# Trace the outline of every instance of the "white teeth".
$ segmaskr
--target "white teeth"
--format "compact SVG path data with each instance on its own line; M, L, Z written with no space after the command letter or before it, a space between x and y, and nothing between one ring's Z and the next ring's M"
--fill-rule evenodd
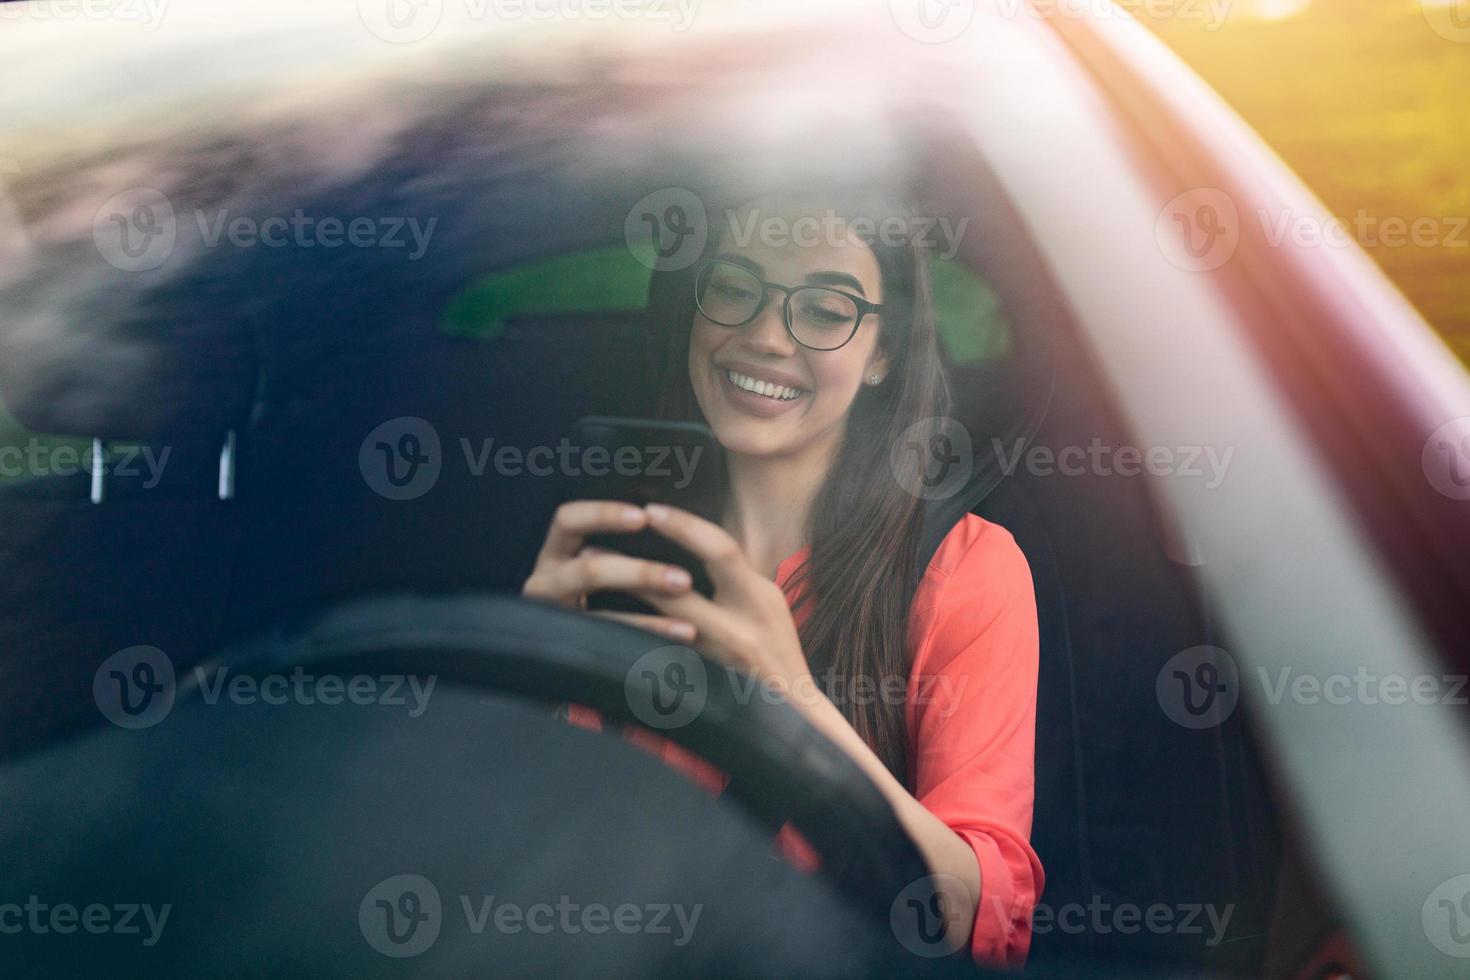
M727 369L727 376L731 383L745 390L762 396L780 400L793 400L803 394L802 390L762 381L742 375Z

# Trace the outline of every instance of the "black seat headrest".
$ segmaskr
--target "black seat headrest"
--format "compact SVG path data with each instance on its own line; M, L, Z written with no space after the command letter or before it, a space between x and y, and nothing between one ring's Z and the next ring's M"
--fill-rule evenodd
M249 330L229 320L230 307L215 306L211 291L183 281L144 286L131 273L111 267L91 242L92 228L77 227L71 247L37 251L24 269L0 285L0 400L19 422L34 432L124 440L175 442L193 435L211 441L246 418L255 393L257 373L254 339Z

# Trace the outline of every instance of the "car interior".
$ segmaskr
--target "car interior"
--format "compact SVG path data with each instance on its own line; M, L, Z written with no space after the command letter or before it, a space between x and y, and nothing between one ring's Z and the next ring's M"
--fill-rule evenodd
M200 692L181 683L174 716L146 741L108 725L92 701L93 673L112 652L140 643L166 650L181 678L198 663L248 660L341 625L340 609L358 609L348 634L461 611L431 603L518 593L559 496L552 479L473 471L466 450L554 445L581 415L653 416L657 392L647 379L668 325L649 312L659 279L624 243L623 215L649 188L687 186L716 201L752 178L705 146L649 137L636 186L621 160L591 174L581 148L558 142L527 112L487 141L458 108L431 119L369 168L307 192L231 164L268 157L267 146L176 146L181 200L224 196L262 209L305 197L319 212L439 214L437 248L419 264L376 250L221 251L131 294L96 295L48 344L10 334L2 361L27 363L26 384L0 373L13 444L29 437L171 448L160 483L109 474L100 494L88 473L1 480L0 601L0 785L41 821L24 868L35 877L79 875L89 862L179 885L181 895L248 894L226 867L291 880L282 856L312 854L310 869L358 868L360 855L387 850L451 880L475 851L475 829L497 838L502 881L562 880L603 859L599 888L639 895L668 880L738 913L788 972L866 972L880 954L849 937L865 932L848 886L789 873L769 856L749 808L709 799L618 739L567 728L546 710L556 702L604 695L566 680L456 677L442 709L419 721L195 710ZM1260 975L1265 970L1286 825L1245 704L1222 726L1189 731L1159 711L1154 682L1165 661L1194 645L1228 645L1198 587L1188 545L1165 522L1144 478L1056 477L1004 466L997 446L1129 445L1130 431L1045 267L981 155L941 128L921 128L913 155L876 165L870 179L902 187L939 213L971 218L962 249L932 266L954 417L971 435L976 471L959 495L930 505L929 519L944 527L969 510L1010 530L1035 577L1041 644L1033 843L1047 873L1043 902L1053 910L1124 904L1232 909L1225 934L1037 928L1028 967L1037 974ZM442 470L431 491L411 500L386 500L363 480L358 447L375 426L405 416L427 420L441 440ZM261 916L204 933L288 968L292 949L353 956L300 913L274 933ZM554 951L525 937L506 961L585 971L603 955L590 940ZM709 934L705 962L761 965L732 928ZM514 599L473 613L486 631L517 629ZM360 874L335 887L345 897L372 881Z

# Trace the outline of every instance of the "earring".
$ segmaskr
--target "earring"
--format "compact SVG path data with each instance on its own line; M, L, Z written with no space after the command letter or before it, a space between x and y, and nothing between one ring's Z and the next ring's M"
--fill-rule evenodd
M870 385L878 385L882 379L882 375L875 373L869 376L869 381Z

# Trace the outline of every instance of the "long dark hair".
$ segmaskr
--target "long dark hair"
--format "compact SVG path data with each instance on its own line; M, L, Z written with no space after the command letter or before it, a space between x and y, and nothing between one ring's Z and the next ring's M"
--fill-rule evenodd
M948 413L949 395L938 347L927 252L912 244L867 240L881 267L883 298L879 343L890 359L889 375L879 387L861 386L849 413L845 439L810 508L809 556L791 580L801 590L796 608L811 605L799 635L813 674L858 733L899 780L907 784L908 758L903 699L884 694L886 678L902 678L906 690L910 664L907 647L909 600L917 586L915 565L922 515L917 489L925 461L906 447L894 452L914 424ZM649 298L653 329L667 335L654 348L663 417L704 421L689 380L688 351L695 312L693 271L686 269L654 274ZM882 219L915 213L892 204L870 202L853 206L833 205L839 216L868 218L866 227L883 228ZM711 233L711 251L719 237Z

